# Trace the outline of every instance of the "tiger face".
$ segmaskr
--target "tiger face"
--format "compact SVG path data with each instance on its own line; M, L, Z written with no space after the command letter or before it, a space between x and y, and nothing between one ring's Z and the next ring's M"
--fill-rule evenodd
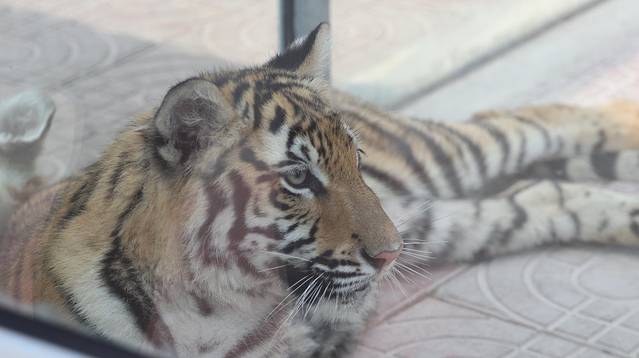
M156 155L168 174L187 182L194 201L184 235L190 238L187 255L196 272L217 272L210 280L230 280L239 289L250 290L275 277L305 305L318 308L347 306L357 312L358 303L368 302L381 276L398 256L402 245L397 230L382 208L379 200L363 179L359 169L364 151L359 147L356 137L330 105L321 75L328 32L326 26L320 26L304 40L261 67L220 73L207 74L182 82L169 91L154 118L153 144Z

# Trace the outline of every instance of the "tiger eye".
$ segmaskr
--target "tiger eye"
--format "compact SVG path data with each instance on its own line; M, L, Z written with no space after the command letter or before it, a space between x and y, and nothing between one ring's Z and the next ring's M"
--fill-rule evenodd
M308 176L308 171L306 170L297 170L290 173L285 177L287 181L291 186L298 187L302 186L306 181Z

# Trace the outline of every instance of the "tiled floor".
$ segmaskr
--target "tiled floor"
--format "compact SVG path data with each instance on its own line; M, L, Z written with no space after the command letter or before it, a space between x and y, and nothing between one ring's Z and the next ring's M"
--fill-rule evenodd
M377 2L371 0L333 1L331 12L334 36L333 77L338 85L374 99L387 93L383 102L409 115L462 119L478 109L559 100L586 104L622 95L639 99L639 5L633 0L589 1L585 0L537 1L488 0L479 4L474 0L446 0ZM54 97L58 110L38 167L53 181L92 161L130 117L157 104L166 88L187 75L231 63L258 63L274 52L277 44L277 0L264 1L152 1L0 0L0 99L32 86L43 87ZM366 335L362 338L357 357L580 357L639 357L639 260L631 253L583 249L568 249L513 256L478 265L434 269L433 280L414 278L402 290L388 288Z

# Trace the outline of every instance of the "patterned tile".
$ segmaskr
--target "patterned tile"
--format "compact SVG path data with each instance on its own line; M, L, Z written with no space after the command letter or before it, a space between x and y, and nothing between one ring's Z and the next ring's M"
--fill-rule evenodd
M634 256L612 251L570 250L545 251L540 254L515 256L479 265L459 275L436 290L434 297L478 310L487 314L524 325L568 340L633 358L639 342L639 331L635 327L639 306L639 263ZM583 259L579 262L574 259L580 255ZM556 353L563 357L564 353Z
M92 77L87 77L72 84L66 90L74 95L76 101L89 108L107 112L114 116L120 117L118 125L128 122L136 115L151 110L161 102L163 96L170 87L183 79L201 72L219 67L229 66L227 62L211 56L197 56L185 54L170 48L158 47L137 56L108 71Z
M86 26L72 23L66 23L51 29L45 29L26 35L15 35L5 34L0 39L3 50L0 54L0 77L4 81L42 87L48 87L55 86L93 71L98 71L106 68L126 57L149 46L149 44L130 37L95 32Z
M601 350L582 347L579 343L563 339L554 335L541 332L533 328L507 321L434 298L427 298L380 324L370 328L360 340L360 344L354 357L369 357L479 357L528 358L551 357L559 358L570 357L614 357Z
M457 276L465 270L466 266L450 266L435 269L429 272L428 278L422 276L414 273L404 273L395 281L385 281L381 291L377 308L377 312L371 320L370 325L376 325L395 315L414 304L418 303L426 297L435 289L441 285Z
M4 36L9 35L26 35L41 31L46 29L50 30L70 20L80 19L87 15L94 8L99 4L104 2L104 0L89 0L85 1L69 0L58 0L54 1L42 0L26 0L22 1L8 0L0 0L0 30Z
M502 321L474 311L465 309L432 298L423 301L380 325L369 330L361 342L361 346L367 349L358 352L355 357L367 357L370 351L376 352L378 357L422 357L427 351L428 357L461 357L475 356L478 351L485 357L502 357L511 352L535 335L534 330Z

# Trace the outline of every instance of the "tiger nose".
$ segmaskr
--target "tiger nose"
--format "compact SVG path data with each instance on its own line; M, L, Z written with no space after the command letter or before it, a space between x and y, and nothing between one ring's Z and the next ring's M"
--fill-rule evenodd
M385 267L393 263L399 256L401 252L403 246L404 245L400 243L399 247L395 250L389 251L383 251L373 255L369 254L366 249L362 249L362 254L367 261L374 267L378 270L380 270Z

